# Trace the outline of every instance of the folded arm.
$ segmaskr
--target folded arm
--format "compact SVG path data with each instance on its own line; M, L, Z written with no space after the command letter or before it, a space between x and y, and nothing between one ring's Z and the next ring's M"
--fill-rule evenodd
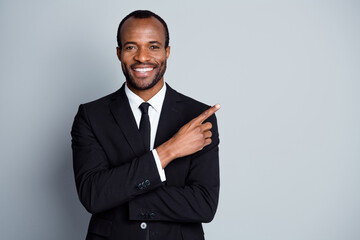
M213 218L217 208L219 192L219 172L218 149L218 138L216 138L211 145L192 157L191 163L188 175L186 178L185 186L181 187L164 185L150 192L138 196L129 202L130 212L130 220L164 221L181 222L210 222Z
M211 117L211 121L203 123L206 119L220 108L214 106L185 125L170 139L156 149L164 168L173 160L181 157L191 155L191 164L185 187L166 186L162 183L152 153L148 152L134 159L130 159L120 166L111 167L105 152L92 130L91 124L87 116L85 106L81 105L75 118L72 130L72 142L75 179L80 200L86 209L91 213L97 213L105 211L129 202L130 206L130 220L138 220L151 218L155 220L191 222L210 222L215 213L217 205L219 188L218 143L219 143L215 116ZM144 213L143 209L150 210Z
M90 213L97 213L105 211L123 204L138 195L149 191L162 185L153 155L150 151L134 159L130 159L120 166L114 167L110 166L108 159L105 152L93 132L90 121L88 120L85 106L81 105L73 123L72 132L73 166L78 194L81 202Z

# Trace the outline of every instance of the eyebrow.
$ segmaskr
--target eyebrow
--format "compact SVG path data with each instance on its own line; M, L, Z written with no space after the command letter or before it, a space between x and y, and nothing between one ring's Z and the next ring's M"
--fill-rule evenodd
M129 42L125 42L124 45L125 46L129 44L132 44L137 45L137 42L131 41L127 41ZM158 41L149 41L150 44L155 44L162 45L162 43Z
M160 42L156 41L151 41L148 43L153 44L157 44L162 45Z
M135 42L127 41L129 42L125 42L124 45L124 46L128 44L136 44L136 42Z

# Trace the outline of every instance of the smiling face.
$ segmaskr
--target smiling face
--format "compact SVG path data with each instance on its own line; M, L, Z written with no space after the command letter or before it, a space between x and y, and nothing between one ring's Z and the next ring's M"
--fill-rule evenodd
M155 92L159 91L163 85L163 78L166 68L166 61L170 52L170 47L165 48L165 30L160 21L153 17L141 19L131 17L127 20L126 20L121 29L121 48L117 47L117 52L119 59L121 62L123 72L126 78L127 83L130 89L137 93L148 90Z

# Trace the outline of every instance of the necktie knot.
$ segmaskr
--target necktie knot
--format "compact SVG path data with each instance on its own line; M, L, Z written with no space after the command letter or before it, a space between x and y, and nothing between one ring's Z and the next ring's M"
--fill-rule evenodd
M139 107L143 114L148 114L148 109L150 105L149 103L145 102L143 102Z

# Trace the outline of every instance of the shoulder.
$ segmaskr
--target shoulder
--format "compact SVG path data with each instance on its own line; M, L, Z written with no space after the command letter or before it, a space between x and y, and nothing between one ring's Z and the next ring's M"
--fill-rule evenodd
M98 114L99 113L104 113L104 111L109 111L109 105L116 100L118 100L122 101L126 100L125 93L123 85L121 88L114 92L102 97L92 101L80 104L80 109L82 108L86 110L87 112L92 113Z
M87 102L80 104L88 108L96 108L101 107L105 105L107 105L113 101L116 97L116 96L120 94L121 88L120 89L112 93L97 99Z
M186 95L179 92L173 89L169 86L166 87L168 87L169 95L173 95L172 96L177 99L175 100L181 104L183 113L186 120L188 120L196 117L203 112L211 107L210 105L206 104Z
M170 95L174 96L178 102L179 101L182 102L184 105L185 106L189 107L189 109L200 110L205 110L210 107L210 106L195 99L179 92L175 90L172 88L167 84L167 89Z
M177 102L179 102L182 107L181 111L184 122L184 124L197 117L212 106L209 105L201 102L191 97L190 97L178 92L171 88L169 88L170 90L170 94L177 97ZM211 131L213 135L212 136L213 143L211 145L215 146L219 144L219 136L217 123L217 119L215 114L214 114L210 116L203 122L210 122L212 125L212 129Z
M185 108L189 111L192 111L196 113L202 112L209 108L210 108L210 106L191 97L185 95L181 93L177 93L179 94L179 98L181 99L183 103Z

